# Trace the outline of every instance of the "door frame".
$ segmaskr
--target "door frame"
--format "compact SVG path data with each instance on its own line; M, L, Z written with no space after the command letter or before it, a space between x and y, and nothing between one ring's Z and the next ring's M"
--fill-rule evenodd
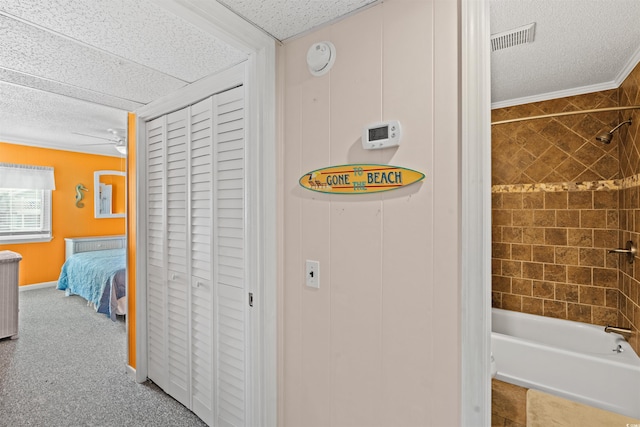
M491 131L490 123L491 101L489 0L460 0L460 68L461 96L460 101L461 121L460 125L461 204L461 235L464 249L461 253L461 381L462 404L461 425L491 425L491 382L490 365L491 343Z
M136 169L137 173L136 190L138 195L145 195L143 178L146 168L144 158L146 121L186 106L213 94L241 84L245 85L247 186L246 190L247 252L249 269L247 273L248 287L254 295L254 303L251 309L249 345L253 355L248 366L247 425L262 426L275 426L277 422L277 357L276 350L277 288L276 284L277 268L276 216L277 198L276 161L276 73L275 40L218 3L205 0L154 0L157 4L246 54L248 59L241 64L196 82L175 93L150 103L136 111ZM146 202L143 197L137 197L136 204L137 255L136 266L136 381L141 382L147 380L147 323L145 278L146 274L146 235L144 217L140 214L146 211Z

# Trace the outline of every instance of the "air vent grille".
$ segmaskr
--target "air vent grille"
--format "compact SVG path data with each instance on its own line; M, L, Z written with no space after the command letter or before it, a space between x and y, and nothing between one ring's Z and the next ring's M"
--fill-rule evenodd
M530 24L507 31L498 33L491 36L491 52L519 45L533 42L535 33L535 22Z

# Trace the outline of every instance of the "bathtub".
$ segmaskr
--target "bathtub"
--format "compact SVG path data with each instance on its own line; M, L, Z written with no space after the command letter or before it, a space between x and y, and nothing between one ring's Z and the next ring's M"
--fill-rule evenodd
M495 359L496 379L524 387L530 388L631 417L640 419L640 359L621 335L605 332L603 327L588 324L521 313L493 308L492 313L492 352Z

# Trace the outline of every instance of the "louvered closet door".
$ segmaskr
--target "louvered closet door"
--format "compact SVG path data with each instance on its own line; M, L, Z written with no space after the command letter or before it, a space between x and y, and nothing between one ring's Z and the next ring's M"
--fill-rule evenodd
M213 150L212 127L212 97L192 106L190 110L190 133L191 137L190 150L190 221L191 300L191 375L192 411L211 426L213 422L213 387L214 383L213 342L213 256L212 252L213 238L213 202L212 179L213 171L212 158Z
M187 166L187 110L186 108L167 115L166 159L167 193L167 232L166 236L167 252L167 322L168 387L164 390L185 406L190 407L190 370L189 361L190 357L189 338L189 277L187 253L187 193L188 187Z
M244 88L240 87L214 96L214 195L214 222L215 228L214 239L216 302L215 306L216 348L216 398L217 404L215 413L217 426L246 426L247 341L247 317L248 297L245 279L245 211L244 207L245 171Z
M167 350L166 345L166 302L165 269L165 207L166 203L165 192L165 116L146 123L146 135L147 139L146 152L146 197L147 211L146 215L147 253L146 265L147 273L147 333L148 377L165 390L167 386L166 367Z

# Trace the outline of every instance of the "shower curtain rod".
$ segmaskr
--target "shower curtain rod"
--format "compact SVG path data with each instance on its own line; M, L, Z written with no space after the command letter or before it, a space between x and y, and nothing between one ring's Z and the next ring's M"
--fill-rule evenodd
M505 124L510 123L529 120L548 118L580 114L596 113L601 112L616 111L636 109L640 109L640 105L633 106L611 107L596 109L585 110L575 111L571 111L534 116L491 122L491 125Z

